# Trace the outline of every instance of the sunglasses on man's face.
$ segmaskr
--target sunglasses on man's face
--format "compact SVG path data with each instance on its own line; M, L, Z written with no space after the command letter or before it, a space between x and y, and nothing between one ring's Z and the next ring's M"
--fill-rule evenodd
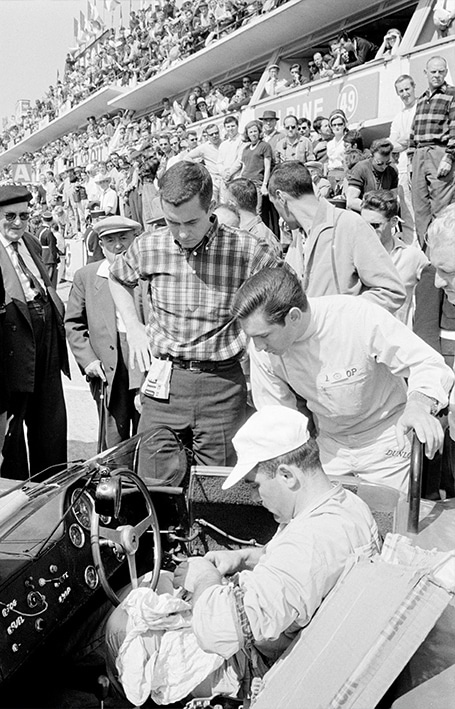
M18 218L18 216L21 221L27 221L30 217L30 213L28 212L15 213L13 212L5 212L4 214L3 212L3 217L9 222L14 222Z

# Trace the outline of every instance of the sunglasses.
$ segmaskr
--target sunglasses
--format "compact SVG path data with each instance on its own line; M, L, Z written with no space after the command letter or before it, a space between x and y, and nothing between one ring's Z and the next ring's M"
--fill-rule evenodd
M298 126L296 125L287 125L289 126L285 126L285 128L286 130L290 130L297 129Z
M30 217L30 213L28 212L14 213L16 212L6 212L2 215L6 220L6 221L11 223L15 221L18 217L22 221L27 221Z
M343 127L345 125L344 122L333 122L332 121L331 126L339 127Z
M218 131L216 132L208 133L207 135L211 137L215 137L219 136L219 132Z
M372 228L376 230L382 227L383 225L383 223L371 223L371 222L369 223Z

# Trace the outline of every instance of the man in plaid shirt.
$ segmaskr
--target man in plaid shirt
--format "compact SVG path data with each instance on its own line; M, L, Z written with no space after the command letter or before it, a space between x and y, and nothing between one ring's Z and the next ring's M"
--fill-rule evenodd
M434 56L428 60L425 71L428 82L428 88L418 101L412 126L408 153L412 160L412 194L417 236L420 244L424 246L428 226L443 208L454 201L455 195L454 163L455 155L455 87L449 86L445 80L448 70L445 58Z
M245 346L245 339L238 324L231 319L230 307L237 290L248 277L266 266L277 265L277 258L269 247L245 232L221 225L213 215L212 181L206 168L199 164L182 162L174 165L164 174L160 182L161 203L167 226L158 231L144 233L126 252L118 256L112 265L110 282L113 298L126 325L130 355L144 372L148 371L151 385L141 398L142 410L138 431L147 431L168 426L191 444L194 463L204 465L231 466L236 461L231 439L244 420L246 399L246 385L240 362ZM135 312L132 291L141 278L149 281L150 308L147 327L141 324ZM155 455L140 472L145 477L165 478L174 485L181 482L181 472L173 470ZM152 465L160 468L154 475Z

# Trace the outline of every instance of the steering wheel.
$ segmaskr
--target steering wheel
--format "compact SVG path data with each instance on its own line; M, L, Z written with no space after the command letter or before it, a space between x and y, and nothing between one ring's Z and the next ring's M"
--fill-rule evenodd
M99 515L93 508L91 520L91 545L94 562L103 588L110 601L116 606L120 604L120 599L112 588L107 577L102 559L100 537L118 549L125 553L132 587L137 589L138 583L136 565L136 555L140 538L150 527L153 532L153 542L154 566L150 586L153 590L157 587L161 564L161 541L158 520L151 496L143 480L126 468L121 468L111 473L111 478L119 477L120 481L120 495L122 479L125 478L134 484L137 489L142 493L147 509L147 516L135 525L121 525L115 529L100 527L99 520Z

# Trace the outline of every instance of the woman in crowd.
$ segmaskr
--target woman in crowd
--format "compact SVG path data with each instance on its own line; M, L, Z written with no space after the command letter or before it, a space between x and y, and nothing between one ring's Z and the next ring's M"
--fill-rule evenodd
M345 113L340 109L336 109L329 115L329 122L330 128L333 134L333 138L327 142L327 177L331 185L335 195L340 192L345 173L345 148L344 137L347 131L347 121Z

